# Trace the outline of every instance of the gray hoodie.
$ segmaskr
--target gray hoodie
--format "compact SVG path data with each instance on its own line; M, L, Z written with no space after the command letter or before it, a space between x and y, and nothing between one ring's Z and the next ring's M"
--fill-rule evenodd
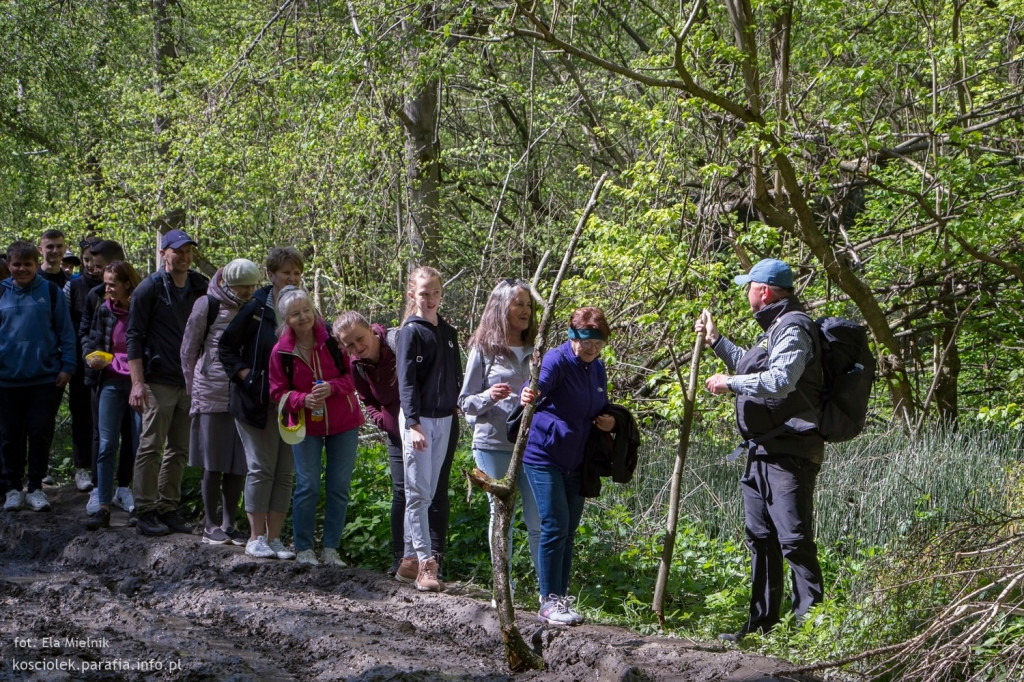
M530 359L533 350L532 346L527 346L522 361L504 356L486 357L475 347L470 351L461 392L458 403L473 431L473 449L511 451L514 445L506 439L506 418L518 402L521 389L530 381ZM512 394L496 403L490 397L490 387L499 383L509 383L512 387Z

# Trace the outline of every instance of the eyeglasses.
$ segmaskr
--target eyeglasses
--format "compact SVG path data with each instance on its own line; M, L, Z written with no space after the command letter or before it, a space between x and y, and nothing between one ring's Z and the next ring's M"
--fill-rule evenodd
M606 341L602 340L580 340L576 339L575 342L582 348L590 351L597 350L601 350L606 345Z

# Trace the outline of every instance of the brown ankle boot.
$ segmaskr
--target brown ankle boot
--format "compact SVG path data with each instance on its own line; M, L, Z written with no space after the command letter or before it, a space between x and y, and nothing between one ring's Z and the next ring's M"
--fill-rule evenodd
M445 587L444 583L439 580L437 576L437 561L432 557L420 563L418 575L416 581L416 586L419 591L432 591L439 592L444 591Z
M419 574L420 568L418 559L416 555L403 558L395 575L397 581L409 584L415 583Z

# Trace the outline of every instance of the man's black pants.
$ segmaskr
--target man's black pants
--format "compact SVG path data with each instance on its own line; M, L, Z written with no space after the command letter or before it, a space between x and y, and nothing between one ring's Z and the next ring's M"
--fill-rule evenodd
M747 545L751 552L752 589L749 619L744 632L767 632L779 621L784 585L783 558L789 565L792 573L794 614L799 618L823 598L823 579L814 539L813 516L813 500L816 478L821 466L808 460L796 457L750 457L740 483L744 502Z

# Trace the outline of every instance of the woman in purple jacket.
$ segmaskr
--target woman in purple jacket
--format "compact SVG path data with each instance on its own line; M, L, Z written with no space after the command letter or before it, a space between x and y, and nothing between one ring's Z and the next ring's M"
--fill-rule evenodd
M399 401L395 354L387 342L388 329L379 324L371 325L361 313L347 310L337 318L333 326L334 336L350 356L354 386L364 405L367 416L387 436L387 450L392 481L392 496L390 516L393 562L386 572L389 577L394 577L404 556L404 523L405 509L404 468L401 438L398 425Z
M541 526L538 566L538 579L542 604L538 617L542 622L555 625L579 625L584 619L573 607L574 598L568 595L568 585L572 562L574 537L582 515L585 499L580 495L581 475L585 444L592 425L606 432L614 429L614 418L604 412L608 404L605 366L599 357L611 331L604 314L598 307L582 307L573 312L569 322L569 341L547 352L543 359L536 393L528 386L520 393L520 402L525 405L538 399L523 459L526 476L536 500Z

